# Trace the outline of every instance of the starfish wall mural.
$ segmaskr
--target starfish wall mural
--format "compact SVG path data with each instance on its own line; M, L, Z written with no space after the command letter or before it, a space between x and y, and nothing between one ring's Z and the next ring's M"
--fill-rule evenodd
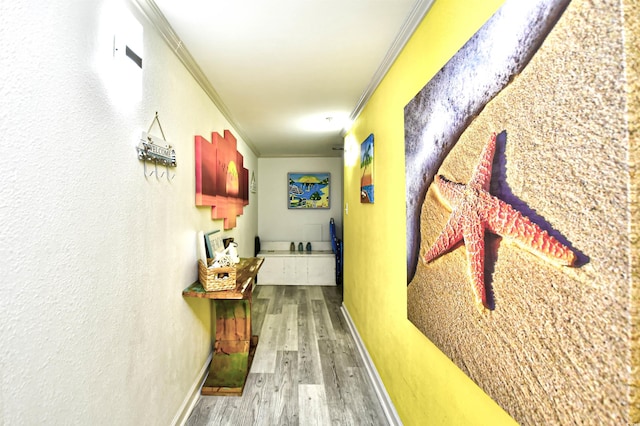
M463 239L468 259L473 293L480 308L490 308L487 302L484 275L485 265L485 229L506 238L527 250L553 263L563 266L572 266L577 258L572 250L561 243L510 205L489 193L493 159L496 147L496 134L493 133L486 144L470 181L466 184L453 182L441 175L437 175L434 182L437 194L444 204L451 210L451 214L444 228L436 240L423 256L423 260L428 263L447 252Z
M405 107L405 158L407 225L407 275L408 283L413 278L419 255L420 237L419 216L426 192L446 154L458 140L463 132L491 99L508 85L511 80L522 71L562 14L571 0L541 0L522 2L510 0L506 2L490 19L450 60Z
M628 355L634 348L633 312L639 310L632 294L629 239L629 131L624 57L624 25L621 1L607 0L597 3L584 0L508 0L404 107L407 247L407 319L519 424L629 424L640 415L634 366Z

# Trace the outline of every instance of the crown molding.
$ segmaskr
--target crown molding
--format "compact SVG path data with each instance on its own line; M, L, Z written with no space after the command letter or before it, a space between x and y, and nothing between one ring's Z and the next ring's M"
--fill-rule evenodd
M153 0L129 0L132 5L144 15L158 32L174 53L215 105L234 128L242 140L244 141L257 157L259 157L259 151L252 142L235 119L219 95L195 60Z
M349 117L355 121L370 98L395 61L406 44L411 37L422 20L432 6L435 0L417 0L413 8L404 23L395 39L377 70L368 85L359 99L353 111Z
M158 32L174 53L215 105L234 128L239 135L258 158L260 153L229 110L204 73L153 0L129 0L131 4L145 16ZM363 92L350 116L353 121L357 118L368 101L426 14L432 6L435 0L417 0L414 6L368 85Z

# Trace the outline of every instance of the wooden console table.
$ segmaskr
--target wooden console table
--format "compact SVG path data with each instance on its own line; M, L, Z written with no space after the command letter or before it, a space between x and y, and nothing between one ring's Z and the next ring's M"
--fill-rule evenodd
M214 350L208 376L200 392L204 395L242 395L244 386L253 358L258 341L258 336L251 336L251 316L252 294L256 276L263 262L264 258L242 258L236 266L236 290L206 292L198 280L183 291L183 296L212 299L215 309L215 335Z

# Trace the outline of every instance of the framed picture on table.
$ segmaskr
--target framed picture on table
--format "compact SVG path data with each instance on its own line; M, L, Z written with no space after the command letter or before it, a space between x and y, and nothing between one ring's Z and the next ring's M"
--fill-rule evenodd
M204 237L207 254L207 258L214 258L216 252L221 252L224 248L223 242L220 233L219 235L220 230L216 230L206 233L204 233Z

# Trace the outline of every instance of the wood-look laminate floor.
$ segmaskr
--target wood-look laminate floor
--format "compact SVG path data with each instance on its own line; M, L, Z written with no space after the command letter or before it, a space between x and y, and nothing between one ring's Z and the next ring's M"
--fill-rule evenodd
M257 349L242 397L224 396L201 396L186 423L190 426L203 425L388 425L381 408L340 309L341 297L338 287L258 285L253 294L252 331L260 336Z

